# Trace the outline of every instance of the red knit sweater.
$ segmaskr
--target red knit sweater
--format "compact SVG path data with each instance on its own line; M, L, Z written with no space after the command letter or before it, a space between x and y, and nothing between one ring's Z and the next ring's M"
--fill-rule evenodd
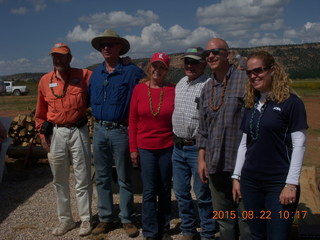
M148 149L163 149L173 145L172 136L172 116L174 108L175 85L170 84L163 87L164 94L163 95L163 100L161 105L160 112L157 116L153 116L150 109L150 104L148 94L148 87L145 82L136 86L133 92L130 105L129 122L129 138L130 152L138 152L137 148ZM151 88L151 95L153 108L153 112L156 113L158 109L160 98L161 88Z

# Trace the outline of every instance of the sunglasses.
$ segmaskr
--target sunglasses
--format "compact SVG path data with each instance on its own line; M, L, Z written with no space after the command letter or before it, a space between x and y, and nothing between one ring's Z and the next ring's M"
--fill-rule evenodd
M261 74L267 70L268 70L272 67L260 67L250 70L246 70L246 73L249 78L252 74L256 75L256 76Z
M187 65L196 65L200 63L201 61L189 58L184 58L184 64Z
M209 57L210 53L212 53L214 55L218 55L222 54L222 51L226 52L228 50L224 48L213 48L215 49L206 50L204 51L204 55L205 57Z
M100 48L102 49L106 47L108 48L112 48L120 43L114 42L104 42L100 44Z

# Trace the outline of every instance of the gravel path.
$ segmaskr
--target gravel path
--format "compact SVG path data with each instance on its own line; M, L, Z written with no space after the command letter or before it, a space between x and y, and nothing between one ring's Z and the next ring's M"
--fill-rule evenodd
M39 240L62 239L89 239L96 240L109 239L122 240L129 239L124 232L119 222L117 222L116 227L113 231L95 237L91 236L83 237L79 237L77 228L60 237L56 237L51 234L52 229L57 225L58 221L56 215L56 200L53 187L51 183L52 179L52 175L48 164L37 164L31 167L24 168L18 161L13 164L7 164L8 171L0 185L0 240L28 240L35 239ZM177 203L173 198L171 232L173 239L179 239ZM73 173L70 177L72 200L72 207L74 218L80 224L76 206L75 193L74 195ZM141 227L140 219L141 207L141 194L135 194L135 208L137 215L137 225ZM93 218L95 225L97 221L97 196L94 185L93 205L92 206L94 216ZM116 211L118 211L119 195L114 193L114 201L116 205ZM140 235L134 239L139 240L143 239L140 228Z

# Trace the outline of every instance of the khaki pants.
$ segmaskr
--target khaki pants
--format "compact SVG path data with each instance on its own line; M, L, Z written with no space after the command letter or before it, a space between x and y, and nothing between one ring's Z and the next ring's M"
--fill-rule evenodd
M92 185L91 180L91 162L90 139L87 124L81 128L71 127L73 128L58 127L54 127L51 139L50 152L48 154L48 158L53 176L53 184L56 191L57 201L57 207L58 217L60 222L68 222L73 221L71 210L69 184L70 164L72 164L76 183L75 186L77 202L77 205L81 221L87 221L91 220Z

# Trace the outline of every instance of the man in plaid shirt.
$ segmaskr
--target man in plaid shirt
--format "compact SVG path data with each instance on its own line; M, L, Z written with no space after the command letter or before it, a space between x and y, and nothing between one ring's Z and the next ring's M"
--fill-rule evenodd
M197 199L198 213L200 221L201 231L200 235L202 239L214 239L214 235L216 231L215 221L212 217L212 207L210 191L208 184L202 183L198 174L198 149L196 145L195 138L199 124L199 114L198 112L200 95L203 87L210 79L203 73L207 65L203 57L203 49L199 47L193 47L186 50L183 58L184 64L184 68L186 76L181 79L176 86L175 103L175 107L173 115L174 148L172 157L173 175L173 187L176 198L178 202L179 210L179 215L181 219L181 223L180 228L183 235L180 239L185 240L190 240L195 239L198 235L196 228L197 227L196 216L194 209L192 197L190 193L191 187L191 177L193 177L193 189Z
M230 56L230 51L228 45L223 39L213 38L207 43L205 54L206 60L209 66L214 72L210 81L206 83L202 91L199 106L199 127L196 139L197 147L199 148L198 163L198 173L203 183L209 182L211 191L214 214L217 218L221 240L229 240L238 239L240 230L240 239L250 239L249 229L245 220L237 217L230 217L237 213L241 217L242 202L239 204L233 201L232 194L232 181L231 176L234 169L237 151L241 138L240 126L244 111L244 106L243 99L245 91L246 79L247 79L245 71L238 70L235 65L230 65L228 59ZM217 216L218 211L222 211L224 216Z

